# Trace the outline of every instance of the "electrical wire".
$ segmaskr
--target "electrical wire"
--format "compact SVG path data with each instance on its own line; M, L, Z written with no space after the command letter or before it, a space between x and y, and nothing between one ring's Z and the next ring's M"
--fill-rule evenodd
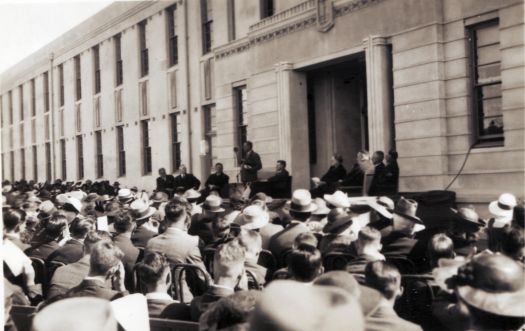
M474 144L471 144L469 148L466 155L465 154L465 158L458 172L452 180L447 186L444 190L447 191L459 176L462 172L465 166L471 151L474 146Z

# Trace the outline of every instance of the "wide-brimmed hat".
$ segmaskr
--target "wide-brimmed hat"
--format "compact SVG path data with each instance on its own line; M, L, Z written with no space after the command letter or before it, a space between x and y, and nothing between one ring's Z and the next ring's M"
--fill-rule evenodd
M457 217L456 221L465 226L470 227L474 226L477 227L482 227L486 225L486 222L479 217L474 208L469 206L470 207L463 207L456 210L456 209L451 208L451 210Z
M341 191L336 191L332 194L325 194L323 197L326 202L333 206L337 208L346 208L350 207L350 202L349 202L347 194L346 194Z
M516 198L513 194L507 193L502 193L496 201L492 201L489 205L489 209L490 213L496 216L501 217L505 217L512 218L513 213L513 209L517 204Z
M250 200L252 202L256 200L258 200L262 201L267 204L272 202L273 201L272 197L269 196L262 192L259 192L255 194Z
M51 193L47 190L43 189L39 191L38 196L42 199L46 200L50 200L52 197Z
M522 306L525 301L524 269L520 264L508 257L500 254L484 254L474 258L467 264L459 268L457 282L457 291L459 298L468 305L480 310L499 316L510 317L525 317L525 311Z
M222 203L222 199L218 196L214 195L209 195L202 204L201 208L206 211L216 213L224 212L226 210L225 209L221 207Z
M126 201L134 198L134 196L130 189L125 188L118 190L118 194L117 197L119 201Z
M164 192L160 191L157 191L151 196L150 201L154 203L160 203L168 201L169 197L167 196L169 195Z
M352 225L353 221L351 215L345 212L340 212L334 209L329 213L327 218L328 222L324 227L323 230L324 233L336 234L340 234L346 230Z
M238 223L243 228L251 230L261 228L269 223L269 214L263 210L260 206L256 205L250 205L243 210L239 218Z
M138 199L133 201L130 205L130 212L132 217L136 220L140 220L145 219L150 217L154 214L156 210L155 208L150 206L147 202L141 199Z
M56 207L55 206L51 201L47 200L41 203L39 207L39 213L37 217L37 218L42 220L49 219L53 213L57 211Z
M320 198L315 198L313 202L314 202L317 207L317 209L313 212L311 213L314 215L327 215L330 211L331 210L327 207L326 202L324 199Z
M96 201L106 202L109 201L113 200L113 197L112 197L107 194L103 194L105 195L98 196L96 199Z
M201 197L201 193L192 188L187 190L186 190L182 196L188 200L193 200L197 199Z
M403 197L401 197L394 209L393 213L415 222L423 225L424 224L420 218L416 216L417 206L418 208L418 203L414 200L410 199L406 199Z
M87 196L87 195L84 191L78 190L74 191L72 191L67 194L72 197L73 197L79 201L83 201Z
M310 213L316 210L317 207L312 201L311 195L309 191L304 189L298 189L293 192L291 201L288 203L290 211L302 213Z
M82 209L82 204L76 197L72 196L67 196L66 199L67 199L64 204L64 207L69 206L73 207L77 212L78 213L80 213Z
M391 199L385 196L381 196L376 198L376 200L371 201L367 204L384 217L390 219L392 218L392 213L394 209L395 208L394 203Z

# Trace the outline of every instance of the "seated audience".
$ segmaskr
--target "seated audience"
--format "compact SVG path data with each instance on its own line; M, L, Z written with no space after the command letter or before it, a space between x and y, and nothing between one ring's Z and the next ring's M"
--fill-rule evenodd
M253 230L247 230L243 229L238 237L239 244L245 249L246 253L245 270L250 271L254 275L255 279L259 285L264 286L267 274L267 269L262 266L258 264L258 260L260 253L262 249L262 242L261 235L257 231Z
M84 254L84 240L89 232L95 229L94 222L90 219L82 217L76 217L71 223L69 228L71 237L64 245L56 250L48 257L47 262L55 261L67 264L76 262L81 259Z
M364 177L367 172L371 169L372 164L370 163L370 159L369 154L365 151L359 151L357 154L357 158L356 162L350 170L342 180L341 185L344 186L363 186L364 182Z
M308 245L302 245L292 251L287 258L287 262L288 272L293 280L303 283L310 284L318 276L323 273L324 269L322 265L322 257L319 250Z
M514 207L513 212L513 218L511 222L512 225L516 227L521 229L525 228L525 201L521 201Z
M481 251L486 248L480 239L482 230L485 228L486 222L480 218L472 206L459 208L458 210L452 210L454 217L447 232L447 236L451 238L453 242L456 254L460 256L468 256Z
M31 246L22 241L20 233L24 231L25 225L25 212L19 210L9 209L3 212L3 223L4 227L3 230L5 238L9 240L23 251Z
M405 331L416 330L423 330L419 326L403 319L398 316L393 307L397 298L401 296L403 292L401 284L401 276L396 267L386 262L380 261L368 263L365 270L365 281L366 285L380 292L383 296L373 316L366 319L367 330L401 330Z
M426 255L428 260L428 271L429 273L435 268L439 266L438 261L443 258L452 259L456 256L454 249L454 244L451 238L447 237L444 233L440 233L433 236L428 243Z
M240 291L235 293L230 296L222 298L210 306L201 316L199 320L199 330L225 330L236 331L248 330L247 322L255 306L256 300L260 297L261 291L249 290L251 291Z
M142 262L137 265L137 273L142 289L145 294L147 300L149 315L153 317L186 320L190 319L189 309L186 304L182 304L172 298L168 293L172 282L172 278L170 266L166 258L163 254L155 252L151 252L146 254Z
M102 231L90 231L86 236L83 243L84 244L83 251L83 257L76 262L57 268L54 273L50 281L50 287L47 296L48 299L56 296L65 294L70 289L80 284L82 281L89 273L91 250L95 244L103 240L111 240L109 233Z
M156 213L156 209L152 207L142 199L135 199L129 206L129 211L131 216L136 223L136 226L131 236L131 240L135 246L140 247L145 247L150 239L156 236L158 232L158 225L156 226L150 222L150 218Z
M232 225L237 217L238 217L241 211L233 210L227 210L217 218L214 219L212 223L212 228L214 240L211 244L206 247L215 248L221 245L234 239L238 234L235 229L232 229Z
M236 239L220 246L216 251L214 256L213 267L214 274L213 276L214 284L201 296L195 297L191 303L191 316L193 321L198 321L203 312L207 310L212 303L218 301L220 298L229 296L234 293L235 288L247 289L247 284L244 269L245 258L246 254L244 249Z
M201 207L202 209L202 214L196 214L191 217L191 224L187 232L191 235L197 236L203 241L205 245L211 244L213 240L212 224L215 219L219 218L220 214L226 210L222 206L222 200L218 195L211 195L207 196Z
M126 273L126 288L132 288L133 281L132 277L134 268L139 258L140 250L133 245L131 238L135 224L130 216L125 213L121 213L114 216L113 226L116 234L113 239L114 244L123 252L122 262L123 262Z
M114 300L128 294L124 284L125 272L121 259L123 255L122 251L110 241L102 240L97 243L91 248L89 273L82 281L81 283L67 292L65 296L72 297L92 296L108 300Z
M45 260L56 250L60 247L59 242L63 239L64 233L67 228L67 224L68 224L66 216L58 212L55 212L48 221L44 223L41 241L33 244L25 252L27 256L32 257L39 258Z
M355 249L357 254L356 258L352 260L347 264L346 269L347 272L354 273L363 274L368 263L376 261L384 261L385 257L380 252L382 248L380 232L376 229L366 226L359 232L357 241L354 244Z
M268 182L278 182L288 180L289 176L290 176L289 173L286 168L286 161L284 160L278 160L276 163L276 170L275 174L268 178Z
M524 263L525 249L525 242L524 233L523 229L518 227L512 226L507 226L502 229L502 233L501 252L502 253L516 261Z
M327 223L323 229L324 235L320 241L319 248L324 255L330 252L337 251L347 251L349 246L354 240L354 238L350 236L351 227L353 222L351 216L342 208L334 208L329 213L327 217Z

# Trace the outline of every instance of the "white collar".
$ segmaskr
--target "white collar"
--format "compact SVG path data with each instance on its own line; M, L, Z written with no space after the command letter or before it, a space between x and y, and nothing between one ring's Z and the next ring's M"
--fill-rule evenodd
M162 300L177 301L175 300L165 292L151 292L146 294L145 293L145 297L148 299L155 300Z

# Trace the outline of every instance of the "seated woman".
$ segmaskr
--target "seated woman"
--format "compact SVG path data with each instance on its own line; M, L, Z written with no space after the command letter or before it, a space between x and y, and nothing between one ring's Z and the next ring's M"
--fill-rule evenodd
M346 170L343 165L343 158L341 155L334 153L331 159L331 164L332 164L326 173L320 179L316 177L312 178L313 187L310 192L313 198L322 196L325 194L332 194L336 189L339 183L346 175Z

